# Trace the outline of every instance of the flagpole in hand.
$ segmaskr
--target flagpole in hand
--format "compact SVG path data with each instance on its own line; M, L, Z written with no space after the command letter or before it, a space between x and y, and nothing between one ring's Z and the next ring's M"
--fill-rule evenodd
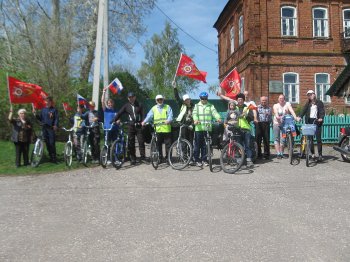
M174 79L173 78L173 83L175 83L178 69L180 64L181 59L183 54L181 53L177 68L175 72Z
M64 109L65 114L68 118L68 116L64 103L62 103L62 105Z

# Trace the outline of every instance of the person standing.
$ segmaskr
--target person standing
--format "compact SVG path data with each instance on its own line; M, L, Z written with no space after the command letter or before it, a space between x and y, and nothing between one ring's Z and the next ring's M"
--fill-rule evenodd
M31 141L32 129L32 125L26 116L26 110L22 109L18 110L18 118L13 118L13 110L11 105L9 114L8 119L12 126L12 132L11 139L14 143L16 151L15 164L17 168L21 166L21 157L23 154L23 161L25 166L29 165L29 146Z
M272 121L272 111L271 107L268 106L268 99L265 95L260 98L260 103L257 108L257 122L255 122L256 134L256 140L258 147L258 153L257 151L258 158L262 158L261 142L262 143L263 141L264 151L264 158L269 160L270 156L270 125Z
M82 146L85 134L85 129L87 114L83 112L85 107L83 106L85 105L78 105L76 114L73 117L73 129L74 133L73 136L73 141L75 148L78 162L82 162L82 153L81 146Z
M215 108L212 104L208 102L208 92L201 92L199 96L200 100L195 106L193 112L193 117L195 128L195 137L194 154L194 158L197 166L201 167L203 164L208 167L206 147L205 141L206 131L208 128L210 133L212 130L212 121L214 117L217 122L221 123L221 119L219 114ZM209 127L206 126L209 125Z
M86 138L90 140L92 158L92 162L93 164L97 164L99 163L100 155L100 130L99 123L98 112L95 108L95 102L90 100L89 105L89 109L87 112L87 122L88 120L87 126L90 126L90 136Z
M316 135L318 155L318 161L322 161L323 160L322 151L322 127L325 115L325 110L323 102L317 99L316 100L316 95L314 91L312 90L308 90L306 94L308 98L308 100L304 106L299 117L301 118L305 116L305 123L308 124L316 124ZM315 158L314 152L314 148L313 139L311 141L311 149L312 157Z
M168 157L168 153L171 145L172 140L171 135L171 123L173 120L173 115L172 108L168 105L164 103L164 97L159 94L155 98L157 104L151 108L146 117L141 124L144 125L153 120L153 122L156 126L156 130L158 138L158 148L160 155L160 159L164 162L162 151L162 144L165 143L166 152L165 161Z
M127 115L128 121L128 135L129 141L128 148L130 155L130 160L132 165L136 164L135 136L137 137L139 145L140 156L142 162L146 162L145 151L145 144L143 135L142 130L141 122L144 117L144 110L142 104L137 101L136 96L133 92L128 92L128 102L122 107L113 120L115 122L119 123L122 115Z
M56 149L56 132L58 128L59 122L59 117L57 109L54 106L53 99L50 95L45 99L46 105L46 107L41 110L40 114L36 115L36 111L33 108L33 112L36 117L42 124L42 132L44 140L46 144L50 159L50 161L57 164Z
M105 99L105 94L108 87L104 87L103 90L101 98L101 102L102 108L104 115L104 129L109 129L117 113L117 112L114 107L114 100L110 98L108 98L106 102ZM115 124L112 128L108 133L107 142L111 142L117 139L118 133L118 128Z

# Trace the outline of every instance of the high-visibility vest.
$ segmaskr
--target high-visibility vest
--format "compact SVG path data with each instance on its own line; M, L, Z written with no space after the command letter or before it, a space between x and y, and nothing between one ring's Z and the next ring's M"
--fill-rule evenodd
M251 129L251 125L250 124L246 118L247 117L240 117L238 121L238 126L243 129L249 130ZM244 107L244 108L242 113L248 115L249 111L248 107Z
M158 105L156 105L152 107L153 115L153 121L155 125L156 123L156 131L159 133L170 133L171 131L171 125L169 124L164 124L164 123L167 119L167 111L169 107L168 105L164 105L160 113L157 106ZM161 123L163 124L160 124Z
M213 117L217 120L220 119L220 116L213 105L208 102L208 103L204 105L200 102L195 105L195 107L193 113L193 119L200 122L200 124L195 125L195 131L207 131L205 130L211 131L212 129L212 124L211 124ZM207 127L208 123L210 125Z

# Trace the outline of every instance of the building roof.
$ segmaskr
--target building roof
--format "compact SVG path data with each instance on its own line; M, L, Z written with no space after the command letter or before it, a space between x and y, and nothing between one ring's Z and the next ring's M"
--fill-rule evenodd
M225 13L227 13L228 6L234 2L236 1L234 0L228 0L227 4L225 6L221 12L217 20L214 24L213 27L217 29L218 31L218 24L219 24L221 19L224 17Z
M332 96L336 96L340 97L345 96L349 96L350 94L349 88L350 78L350 65L349 63L339 75L335 81L326 93L326 95Z

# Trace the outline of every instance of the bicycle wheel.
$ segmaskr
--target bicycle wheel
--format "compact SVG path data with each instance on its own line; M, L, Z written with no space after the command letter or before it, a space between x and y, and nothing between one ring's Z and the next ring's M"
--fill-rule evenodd
M123 143L118 139L119 140L115 140L112 145L110 150L110 154L111 160L113 167L118 168L120 168L123 164L125 160L125 147Z
M180 140L176 140L171 146L169 150L168 157L169 164L170 164L173 169L179 170L185 168L190 162L192 158L192 154L193 152L191 143L187 140L181 138Z
M302 136L301 140L300 141L299 157L302 158L305 156L306 150L305 151L306 145L306 136Z
M31 156L31 166L33 167L37 167L40 163L42 159L43 155L44 146L43 141L38 139L35 143L34 146Z
M349 136L348 136L344 138L340 141L339 147L346 151L350 151L350 149ZM350 158L349 156L345 154L341 154L342 159L346 162L350 162Z
M311 143L310 138L307 138L305 152L306 162L306 166L309 167L310 161L311 147Z
M255 163L257 159L258 146L256 141L254 139L252 149L252 162Z
M211 141L212 140L208 139L207 143L206 147L207 145L207 158L209 166L210 171L213 172L212 156L212 152Z
M82 151L82 157L83 163L86 167L87 166L88 158L88 142L86 141L84 141L82 149L83 153Z
M288 139L287 143L289 156L289 163L292 164L293 160L293 138L291 133L288 134Z
M108 147L105 145L104 145L100 153L100 162L102 167L105 168L107 167L108 155L109 151L108 153Z
M240 144L236 142L231 142L225 146L221 153L220 158L220 163L222 170L226 173L228 173L232 174L239 170L243 164L245 160L245 152L244 147Z
M68 142L65 144L64 153L64 158L66 165L66 166L70 167L72 164L72 160L73 156L72 143Z
M151 163L155 170L156 168L157 170L159 163L159 152L157 146L156 139L154 138L152 138L150 152L150 157Z

